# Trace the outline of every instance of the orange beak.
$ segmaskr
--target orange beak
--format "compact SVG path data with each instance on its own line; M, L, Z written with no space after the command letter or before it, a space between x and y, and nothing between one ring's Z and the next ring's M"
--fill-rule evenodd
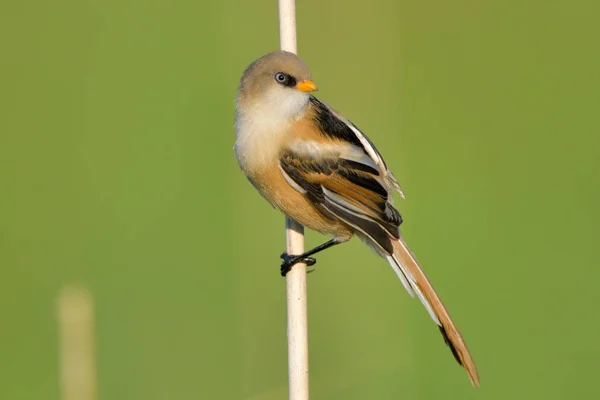
M296 86L297 89L303 92L310 92L317 91L318 89L316 85L310 80L305 80L303 81L298 83Z

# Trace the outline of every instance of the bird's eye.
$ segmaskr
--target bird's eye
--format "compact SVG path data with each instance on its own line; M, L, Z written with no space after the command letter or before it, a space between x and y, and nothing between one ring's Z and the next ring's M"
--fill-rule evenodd
M275 79L278 83L282 84L286 84L288 82L289 78L289 76L283 73L279 72L275 74Z

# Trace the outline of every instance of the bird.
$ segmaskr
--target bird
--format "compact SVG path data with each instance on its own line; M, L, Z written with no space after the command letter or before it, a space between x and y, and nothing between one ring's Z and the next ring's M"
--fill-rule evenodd
M332 237L329 241L299 255L282 254L281 274L285 275L296 263L314 264L316 260L310 256L333 246L343 243L356 236L389 263L410 295L419 299L439 328L456 361L465 369L473 386L479 386L480 381L476 366L464 341L445 307L400 233L399 228L403 220L393 201L394 190L404 199L401 187L372 141L348 119L314 96L317 86L311 79L310 71L305 61L293 53L281 50L269 53L253 61L245 70L240 80L235 99L235 140L234 151L240 168L250 182L269 203L290 218L309 228Z

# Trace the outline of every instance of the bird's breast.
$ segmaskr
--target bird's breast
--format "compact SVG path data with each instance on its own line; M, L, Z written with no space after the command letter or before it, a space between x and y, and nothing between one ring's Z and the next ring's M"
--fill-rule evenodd
M286 134L289 127L287 123L281 123L272 118L251 118L239 113L236 117L235 126L236 134L235 153L241 168L248 175L273 165L278 162L278 158L282 148Z

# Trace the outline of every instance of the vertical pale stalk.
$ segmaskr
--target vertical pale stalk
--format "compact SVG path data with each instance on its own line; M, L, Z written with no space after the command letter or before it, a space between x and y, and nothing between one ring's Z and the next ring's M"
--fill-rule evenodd
M88 290L81 286L71 286L63 288L59 295L57 307L60 347L60 360L61 400L96 400L96 380L94 338L94 310L92 298Z
M307 276L305 264L296 264L286 276L287 310L288 367L289 400L309 400L309 395L308 344L307 321L307 291L306 280ZM280 46L282 50L297 53L295 6L295 0L279 0ZM296 255L304 252L304 239L303 226L290 218L286 218L286 228L287 254Z

